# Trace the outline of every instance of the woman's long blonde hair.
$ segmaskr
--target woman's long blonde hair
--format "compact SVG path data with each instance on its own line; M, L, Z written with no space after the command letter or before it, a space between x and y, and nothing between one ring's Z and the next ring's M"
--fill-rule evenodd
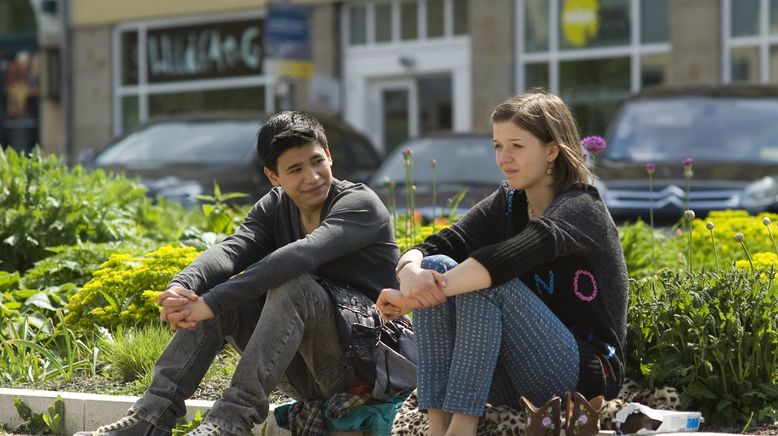
M556 193L564 190L577 183L588 184L592 175L585 162L582 152L577 124L568 106L557 96L542 90L533 90L527 93L510 98L496 107L491 116L492 123L509 121L521 128L530 132L544 143L549 145L553 143L559 147L559 154L554 161L552 168L553 187Z

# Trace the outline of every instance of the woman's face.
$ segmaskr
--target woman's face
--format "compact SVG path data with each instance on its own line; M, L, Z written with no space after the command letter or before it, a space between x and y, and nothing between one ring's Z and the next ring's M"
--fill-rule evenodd
M496 155L496 162L504 174L510 187L514 189L530 190L537 187L548 187L552 181L550 176L546 175L546 171L558 154L558 147L553 144L546 144L531 133L509 121L493 123L493 139Z

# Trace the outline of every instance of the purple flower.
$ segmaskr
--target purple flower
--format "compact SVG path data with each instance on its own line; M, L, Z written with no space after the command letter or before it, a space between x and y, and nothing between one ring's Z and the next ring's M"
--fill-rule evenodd
M435 159L431 159L430 162L430 167L434 169L435 168L437 167L437 161Z
M646 163L645 167L649 175L653 174L655 171L656 166L655 165L653 162L648 162L650 163Z
M546 416L542 419L542 423L543 427L547 427L551 426L552 422L551 418L547 416Z
M693 176L693 172L692 167L694 162L694 158L688 157L682 161L682 163L684 167L684 176L688 179L692 177Z
M581 144L585 150L593 154L599 153L600 152L607 148L607 143L602 137L598 136L588 136L582 139Z
M402 151L402 155L405 160L410 159L412 155L412 151L408 148L407 148Z

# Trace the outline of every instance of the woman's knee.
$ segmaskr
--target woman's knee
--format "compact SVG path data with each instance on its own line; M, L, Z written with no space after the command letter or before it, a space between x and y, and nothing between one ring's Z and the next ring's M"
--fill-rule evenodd
M436 271L440 273L444 273L458 265L456 261L449 257L444 255L432 255L423 258L421 265L422 268Z

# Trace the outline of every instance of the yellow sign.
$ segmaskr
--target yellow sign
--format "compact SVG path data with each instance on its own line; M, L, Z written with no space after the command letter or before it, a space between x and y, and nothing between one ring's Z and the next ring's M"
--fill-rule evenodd
M299 79L309 80L312 77L314 70L313 62L309 61L281 60L276 60L275 62L269 63L268 69L273 73L279 76L284 76Z
M576 47L585 47L589 42L597 37L599 30L599 0L565 0L562 9L561 24L564 36L569 43Z

